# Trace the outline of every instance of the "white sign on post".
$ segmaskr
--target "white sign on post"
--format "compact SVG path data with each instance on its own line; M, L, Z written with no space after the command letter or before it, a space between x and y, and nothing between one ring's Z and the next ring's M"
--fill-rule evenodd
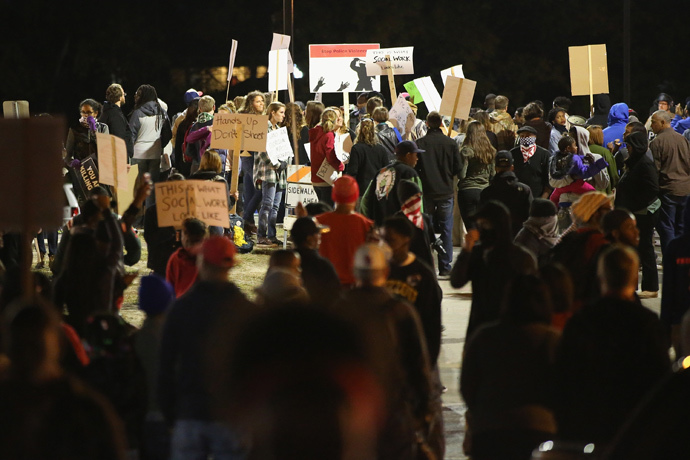
M366 67L367 75L371 76L378 75L387 75L389 68L393 70L393 74L397 75L414 74L413 57L413 51L414 47L401 47L399 48L373 49L367 50L366 59ZM390 62L387 57L387 56L390 56Z
M427 76L420 78L414 80L415 85L419 91L429 111L437 111L440 109L441 101L441 96L438 92L433 82L430 77Z
M128 174L127 169L128 159L125 141L117 136L101 133L96 134L98 154L99 183L113 186L117 189L121 189L128 188Z
M465 120L468 120L476 85L476 81L450 76L447 77L442 99L438 112L442 115ZM454 122L451 119L451 124Z
M346 163L349 159L349 155L351 151L353 143L349 133L344 134L336 133L335 136L335 145L334 147L336 156L341 162Z
M268 72L269 76L268 89L270 91L284 90L288 89L289 73L289 63L291 59L289 55L289 50L285 49L273 50L269 52L269 59Z
M451 76L462 78L464 78L464 74L463 72L462 65L457 65L450 68L442 70L440 73L441 73L441 78L445 87L446 84L446 77Z
M288 49L290 44L291 38L289 35L285 35L273 33L273 38L270 50Z
M287 134L287 127L282 127L282 128L268 132L267 136L266 149L267 154L273 165L277 165L282 161L286 161L295 156Z
M231 150L235 148L234 143L238 135L237 130L237 125L241 123L243 126L243 132L242 149L250 151L266 151L266 142L268 123L268 116L264 115L219 113L215 113L212 127L211 148Z
M391 109L389 113L389 120L394 122L399 131L401 136L404 136L411 128L415 120L415 116L404 96L400 95Z
M309 83L311 92L317 93L380 91L380 78L376 76L367 76L366 61L367 50L380 48L379 44L332 44L330 45L309 45L310 58L309 63Z
M236 55L238 43L237 40L233 39L232 42L231 53L230 51L229 61L228 72L227 81L230 82L232 78L233 71Z

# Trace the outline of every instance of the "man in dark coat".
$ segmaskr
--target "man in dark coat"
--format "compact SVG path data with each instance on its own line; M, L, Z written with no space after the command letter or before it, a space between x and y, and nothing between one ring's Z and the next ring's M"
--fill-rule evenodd
M121 138L125 141L128 155L128 159L133 157L133 146L132 133L127 119L123 113L121 107L125 102L126 94L121 86L115 83L110 85L106 91L106 100L104 103L102 112L98 118L99 122L107 125L109 129L109 133Z
M519 145L510 151L513 157L514 163L514 171L518 180L530 187L533 197L537 197L548 198L551 192L551 188L549 185L549 161L551 156L548 150L539 146L536 144L537 134L537 130L530 126L524 126L518 130L519 140Z

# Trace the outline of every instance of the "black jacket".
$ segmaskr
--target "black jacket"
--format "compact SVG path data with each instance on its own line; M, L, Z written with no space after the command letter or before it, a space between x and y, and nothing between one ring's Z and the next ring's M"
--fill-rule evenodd
M363 196L369 184L379 171L390 163L395 157L388 152L381 144L370 145L361 142L354 145L350 153L350 158L348 163L345 168L345 173L354 177L359 185L360 197Z
M645 210L648 206L657 199L659 192L658 172L652 159L646 154L640 156L633 153L626 162L626 170L620 179L617 188L615 203L615 207L622 207L634 213Z
M361 213L374 221L376 225L382 225L385 218L389 217L401 210L401 204L398 195L398 189L399 185L402 180L410 180L419 186L420 182L417 172L411 167L397 160L389 165L381 169L371 182L362 197L361 206Z
M530 187L533 197L541 197L545 190L549 190L549 164L551 156L548 150L538 146L533 156L525 164L520 146L514 148L510 151L513 157L514 163L514 171L518 180Z
M311 302L319 306L328 307L334 303L340 297L341 287L340 281L333 265L329 260L321 256L317 250L305 248L299 248L295 251L300 255L301 267L301 274L304 286L310 298Z
M495 175L490 185L483 190L480 195L480 204L490 200L495 200L505 204L510 211L511 216L512 233L514 237L518 233L529 216L529 210L533 198L531 190L526 184L519 182L514 172L508 171Z
M109 133L121 138L125 141L129 158L133 158L133 146L132 133L127 119L119 106L110 102L106 101L103 106L102 114L99 116L98 121L107 125L109 129Z
M426 135L417 140L418 147L426 152L418 154L418 162L415 168L419 174L423 185L424 198L434 200L452 197L455 191L453 178L460 174L462 162L457 143L451 138L443 134L442 130L438 129L429 129Z

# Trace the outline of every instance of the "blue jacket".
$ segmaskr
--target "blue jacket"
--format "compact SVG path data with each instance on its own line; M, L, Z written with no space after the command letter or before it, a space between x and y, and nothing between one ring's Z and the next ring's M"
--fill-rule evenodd
M676 115L671 122L671 127L677 132L682 135L683 135L686 130L690 128L690 117L683 119L680 115Z
M606 147L609 142L613 142L617 139L623 140L623 136L625 129L625 127L629 120L629 109L626 103L616 103L610 109L608 117L608 127L603 130L603 146Z

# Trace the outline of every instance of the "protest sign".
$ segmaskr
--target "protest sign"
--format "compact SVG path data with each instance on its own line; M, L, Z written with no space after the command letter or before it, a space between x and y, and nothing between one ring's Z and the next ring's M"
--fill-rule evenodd
M234 139L238 137L237 125L241 123L243 126L241 149L251 151L266 151L266 142L268 122L268 116L264 115L242 114L216 113L213 120L211 141L210 148L227 149L229 150L234 148Z
M91 191L100 185L98 168L92 156L89 156L81 161L79 167L71 170L71 173L75 190L82 199L88 198Z
M421 94L413 81L409 81L403 85L406 90L410 96L410 101L415 104L419 104L419 103L423 102L423 98Z
M285 35L273 33L273 37L272 44L270 49L272 50L289 49L291 38L289 35Z
M138 166L132 165L127 173L127 182L128 186L124 187L120 186L117 190L117 213L122 216L134 199L134 187L138 174ZM122 185L122 181L119 183Z
M227 81L230 82L232 78L233 70L236 57L237 48L238 44L237 40L233 39L230 53L229 58L228 72ZM226 99L227 101L227 97L226 95Z
M289 74L288 63L292 60L289 57L289 50L285 49L273 50L269 52L269 58L268 73L269 77L268 90L273 92L274 91L284 90L288 89Z
M125 141L117 136L101 133L96 133L97 140L98 156L99 180L100 183L113 186L117 189L128 187L127 167L128 159Z
M430 77L427 76L420 78L414 80L414 84L419 91L426 105L429 112L439 110L441 103L441 97Z
M3 101L3 114L4 118L30 118L29 103L30 102L21 100L23 101Z
M464 74L463 72L462 65L457 65L446 69L445 69L440 72L442 81L445 87L446 83L446 77L451 76L462 78L464 78Z
M400 95L389 112L389 120L395 124L399 131L401 136L404 136L411 128L415 120L415 116L404 96Z
M310 58L309 63L309 83L312 93L331 93L353 91L380 91L380 80L378 76L367 76L366 61L367 50L380 48L379 44L332 44L330 45L309 45Z
M590 108L593 108L593 95L609 93L606 44L595 45L577 46L569 47L570 74L571 80L571 93L573 96L584 95L590 95Z
M227 202L227 183L221 182L194 180L164 182L155 184L155 189L158 223L159 227L171 226L180 228L184 220L189 217L194 217L212 226L229 227L229 216Z
M446 82L441 103L438 111L442 115L451 117L451 126L456 118L466 120L468 119L476 86L476 81L451 76L447 76Z
M308 158L310 162L311 160L311 148L310 143L305 143L304 147Z
M35 117L20 119L0 119L0 195L2 202L0 209L0 228L7 230L19 230L58 229L62 224L64 200L62 168L62 143L66 129L64 118Z
M334 181L342 175L332 167L328 161L325 158L317 172L317 176L323 180L330 185L333 185Z
M287 134L287 127L282 127L282 128L268 132L267 136L266 151L273 165L277 165L282 161L286 161L295 156Z
M287 173L286 205L290 207L295 207L300 202L305 205L309 203L314 203L319 201L317 196L311 183L311 166L303 166L289 165Z
M366 70L368 76L383 75L387 75L390 68L395 75L414 74L413 57L413 51L414 47L407 47L376 49L369 49L366 53Z
M344 134L336 133L335 136L335 145L334 147L336 156L340 161L344 163L349 160L349 154L351 151L353 143L349 133Z

